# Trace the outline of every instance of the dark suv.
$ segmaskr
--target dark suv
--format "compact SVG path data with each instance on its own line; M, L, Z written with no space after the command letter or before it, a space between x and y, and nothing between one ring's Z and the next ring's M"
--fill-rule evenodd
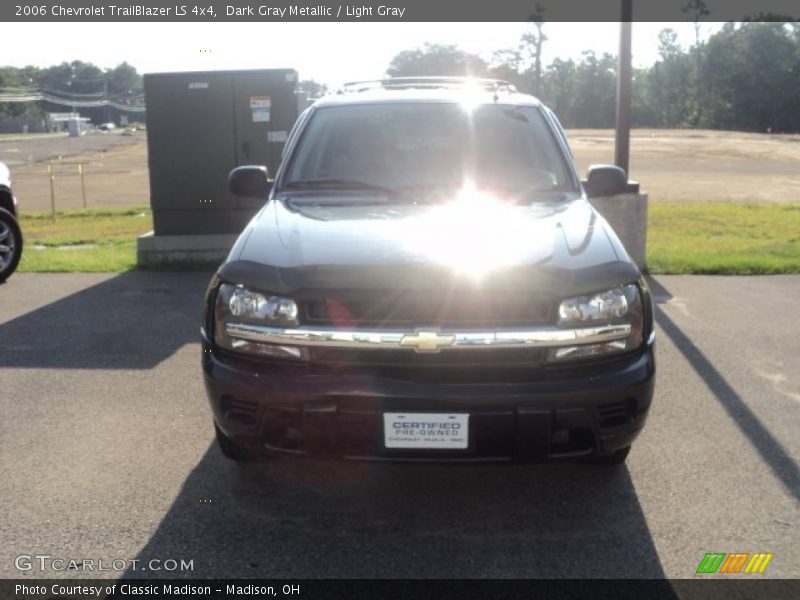
M587 202L586 189L608 196L623 191L628 182L617 167L593 167L584 186L576 175L564 132L551 110L502 81L414 78L350 84L335 95L318 101L300 116L286 143L283 160L273 182L261 166L242 166L230 173L230 186L235 195L266 198L265 206L246 228L212 280L206 296L202 363L218 441L225 455L238 461L278 454L310 454L362 460L407 461L532 461L576 457L602 463L621 463L644 424L654 390L653 308L647 284L608 224Z
M16 269L21 257L23 240L20 228L16 218L16 199L12 193L9 169L4 164L0 162L0 283L4 282Z

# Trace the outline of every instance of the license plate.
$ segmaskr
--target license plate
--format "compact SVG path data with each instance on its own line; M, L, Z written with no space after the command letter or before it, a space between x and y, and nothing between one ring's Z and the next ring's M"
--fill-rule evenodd
M468 445L468 414L396 413L384 413L384 439L386 448L452 449L466 449Z

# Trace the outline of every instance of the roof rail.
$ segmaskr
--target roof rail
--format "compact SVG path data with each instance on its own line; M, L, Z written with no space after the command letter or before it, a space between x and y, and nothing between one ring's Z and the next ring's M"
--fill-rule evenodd
M464 77L421 76L419 77L397 77L382 79L348 82L344 84L337 90L336 94L357 93L379 89L391 90L412 89L456 89L466 87L478 87L490 92L497 92L502 91L516 94L517 90L514 85L507 81L496 79Z

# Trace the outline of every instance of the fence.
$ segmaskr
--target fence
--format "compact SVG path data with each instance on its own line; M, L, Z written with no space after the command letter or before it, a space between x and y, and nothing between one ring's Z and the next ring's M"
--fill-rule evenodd
M49 178L51 214L54 221L56 217L56 183L57 175L66 176L74 176L76 175L80 177L80 182L82 202L82 208L87 209L87 199L85 179L85 170L83 162L67 161L60 160L56 161L49 161L47 171ZM59 170L63 167L74 167L71 169Z

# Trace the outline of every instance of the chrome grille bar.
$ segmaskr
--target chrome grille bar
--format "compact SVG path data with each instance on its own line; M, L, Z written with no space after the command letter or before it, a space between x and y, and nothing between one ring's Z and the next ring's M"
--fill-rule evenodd
M348 330L336 328L311 328L301 327L289 329L242 323L227 323L226 332L229 337L244 340L271 344L353 349L403 349L430 352L453 349L557 347L607 342L628 338L632 332L631 324L618 324L568 329L553 327L543 327L519 330L475 331L454 331L418 328L413 330Z

